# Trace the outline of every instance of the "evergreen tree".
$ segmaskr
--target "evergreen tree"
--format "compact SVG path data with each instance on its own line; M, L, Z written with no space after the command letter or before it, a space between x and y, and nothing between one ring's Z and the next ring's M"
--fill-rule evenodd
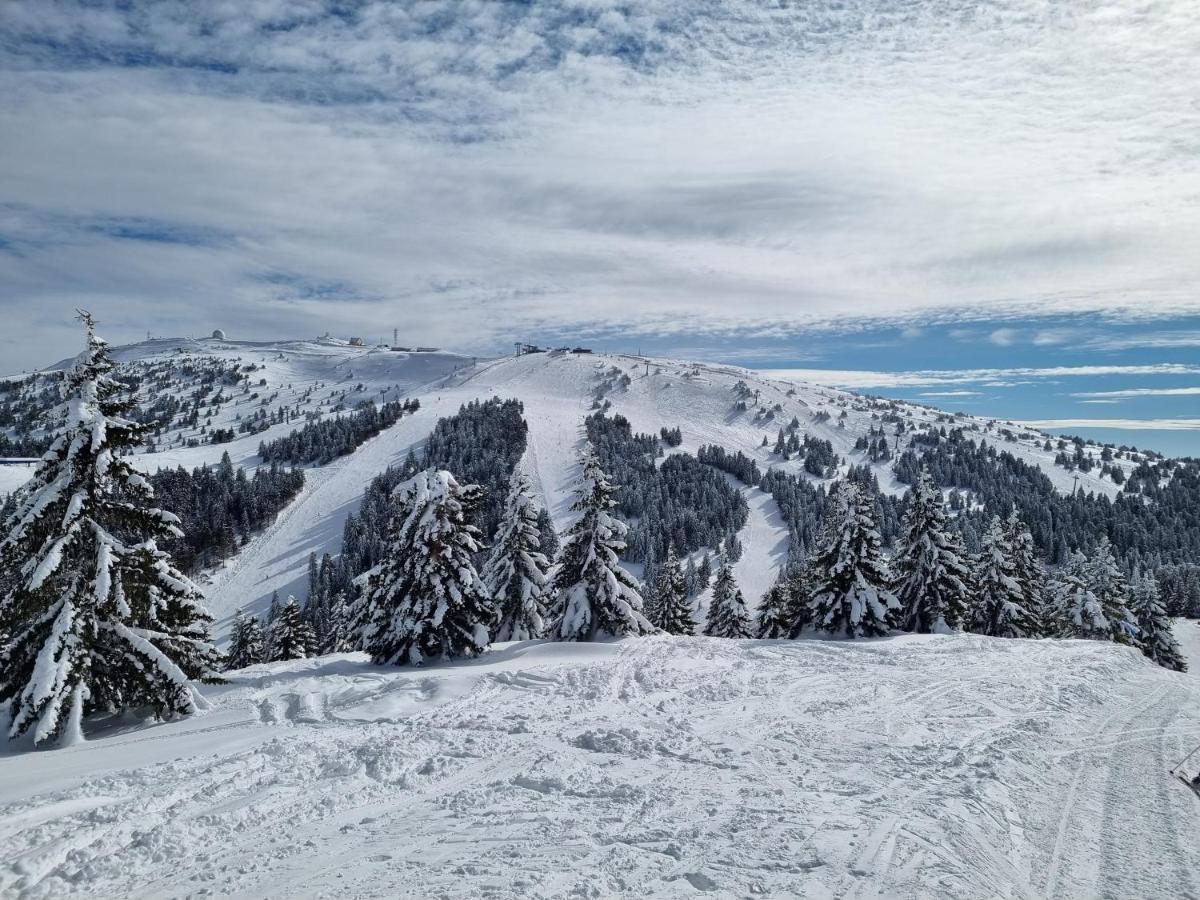
M654 591L655 602L648 617L654 626L670 634L683 635L694 634L695 624L693 619L692 606L687 594L684 571L680 568L674 545L670 545L666 559L659 568Z
M364 598L367 621L362 642L376 664L419 665L428 660L472 656L485 651L489 642L489 626L495 619L495 607L473 563L473 555L479 551L478 532L470 518L482 501L482 489L475 485L460 485L447 470L426 469L396 489L400 509L391 535L389 555L369 579Z
M1019 638L1037 636L1039 624L1026 608L1024 594L1015 574L1012 550L1003 524L999 516L993 516L989 529L983 539L981 553L976 565L974 580L976 597L967 617L967 630L988 636Z
M811 580L809 602L812 627L831 634L838 633L851 637L885 635L899 609L899 602L890 589L891 576L881 553L881 540L875 517L873 499L851 480L841 482L834 495L821 539L811 560Z
M639 592L643 599L643 611L649 621L656 624L658 615L657 607L658 603L657 590L660 574L653 541L646 549Z
M619 555L625 546L626 525L613 516L615 488L609 482L594 452L588 451L583 459L583 483L573 508L581 517L568 532L555 580L556 617L551 636L559 640L593 640L600 636L642 635L655 631L643 614L643 603L633 579L619 564Z
M910 492L895 556L897 598L901 605L900 628L921 633L943 632L959 626L969 600L970 569L958 536L949 530L941 495L927 472L923 472Z
M1056 623L1056 637L1109 640L1113 630L1100 601L1091 587L1089 575L1089 562L1083 553L1077 551L1069 557L1066 565L1058 572L1054 584L1054 619Z
M79 313L86 330L86 346L70 375L66 424L21 492L0 544L0 569L10 573L0 604L0 632L9 636L0 654L0 700L9 702L11 737L33 730L34 744L81 741L84 715L147 708L158 718L194 712L197 704L189 680L217 681L220 656L208 638L211 618L201 605L201 594L157 544L180 532L175 515L155 507L153 488L128 462L126 454L141 443L144 429L130 419L131 403L117 378L106 343L96 336L90 313Z
M240 610L236 613L232 631L231 645L226 658L226 670L239 669L265 661L265 644L263 628L258 618Z
M1137 644L1137 626L1129 607L1130 596L1127 582L1113 555L1110 542L1106 536L1101 539L1086 566L1085 575L1089 587L1099 601L1110 630L1109 638L1115 642L1125 644Z
M687 558L684 569L684 580L686 592L689 598L694 597L699 594L702 589L700 585L698 572L693 557L689 555Z
M732 568L727 559L723 558L717 573L708 609L704 631L707 636L730 638L748 638L752 636L750 617L742 593L735 580Z
M768 590L762 599L756 617L757 637L764 639L792 638L800 629L801 625L807 614L805 599L802 589L802 580L798 573L789 577L785 573Z
M557 557L559 549L559 540L549 513L545 508L539 508L538 513L538 522L540 546L540 550L552 563Z
M339 591L329 599L326 627L319 649L322 654L347 652L356 649L356 634L353 628L353 617L351 607L344 593Z
M713 578L712 561L707 551L702 554L700 563L696 569L696 589L695 593L700 593L707 589Z
M1147 657L1166 668L1181 672L1186 671L1187 667L1179 646L1172 633L1171 620L1166 613L1161 601L1157 582L1153 576L1143 575L1135 579L1131 586L1131 606L1136 618L1142 650Z
M1047 576L1037 551L1031 532L1014 507L1006 522L1006 538L1012 552L1013 576L1021 587L1025 607L1036 627L1035 636L1044 636L1054 631L1053 608Z
M281 609L273 627L274 636L272 661L278 661L307 658L313 655L316 649L316 636L311 625L305 620L294 597L289 596Z
M483 572L483 580L497 608L497 618L493 638L496 642L527 640L540 637L545 627L543 618L549 582L549 562L541 552L537 510L534 504L532 484L527 475L517 469L511 477L507 501L490 557Z
M264 653L263 660L275 660L275 625L282 610L282 604L277 590L273 590L263 630L264 634Z

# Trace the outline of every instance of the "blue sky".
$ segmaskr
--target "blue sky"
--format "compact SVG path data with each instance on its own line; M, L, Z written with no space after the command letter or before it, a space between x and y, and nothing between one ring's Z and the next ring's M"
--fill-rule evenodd
M410 341L487 354L519 338L570 335L764 367L837 369L848 386L981 412L1044 421L1120 420L1127 441L1198 453L1192 373L1200 346L1200 206L1199 20L1183 0L1144 4L851 0L789 4L760 0L549 0L545 2L325 0L15 2L0 5L0 312L0 354L11 371L61 358L75 345L71 308L92 307L115 339L208 332L214 327L252 339L337 332L385 335L398 326Z

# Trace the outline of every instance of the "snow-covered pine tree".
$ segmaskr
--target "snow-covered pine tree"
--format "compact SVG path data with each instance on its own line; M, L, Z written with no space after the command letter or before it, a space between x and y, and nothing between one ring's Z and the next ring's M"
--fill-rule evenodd
M472 561L479 548L479 532L470 520L482 501L483 489L476 485L460 485L450 472L429 468L395 488L399 508L392 531L388 555L367 582L364 598L366 625L363 631L363 645L376 664L419 665L428 660L475 656L486 649L490 641L490 627L495 618L495 608L488 590Z
M231 644L226 657L226 670L239 669L265 661L265 645L263 628L258 618L239 610L235 615L232 631Z
M263 659L268 661L276 658L274 649L275 633L275 624L283 607L277 590L273 590L263 630L264 638L264 655Z
M704 632L707 636L730 638L748 638L753 636L750 617L741 590L737 585L729 560L723 556L714 583L707 614Z
M96 336L91 314L81 311L87 343L69 377L66 424L23 489L0 546L0 566L15 574L0 601L0 631L10 636L0 655L0 701L9 701L11 737L32 730L35 744L82 740L82 720L87 713L147 709L158 718L194 712L197 705L189 680L218 681L219 655L209 638L210 615L202 608L200 591L173 564L157 542L180 534L175 516L154 506L154 489L125 459L125 453L140 444L144 430L126 416L132 406L123 385L113 377L114 366L105 342Z
M792 632L793 614L791 596L784 581L778 579L763 596L756 617L757 638L766 639L788 638Z
M583 482L573 508L581 517L567 533L555 579L555 619L550 636L557 640L584 641L604 636L641 635L656 631L643 614L643 602L633 579L619 564L619 555L624 549L627 526L613 515L615 487L610 484L595 453L589 449L583 457Z
M538 525L540 537L540 550L552 564L557 557L559 549L559 540L553 524L553 520L545 508L540 508L538 512Z
M697 569L693 557L689 555L687 558L684 569L684 582L688 597L695 597L701 590Z
M1139 640L1144 654L1163 667L1182 672L1188 669L1179 645L1172 634L1171 621L1162 604L1157 580L1151 574L1141 574L1131 582L1131 605L1139 630Z
M799 635L808 621L806 575L804 567L797 565L786 569L763 596L756 614L754 625L757 637L764 639L794 638Z
M294 596L289 596L281 608L273 627L274 636L272 661L278 661L307 658L315 654L317 642L313 627L305 620Z
M1046 571L1039 557L1033 537L1028 527L1020 517L1014 507L1005 523L1006 537L1012 552L1013 576L1021 586L1025 607L1036 627L1035 636L1044 636L1053 632L1053 607Z
M1088 585L1100 603L1110 628L1110 639L1118 643L1134 645L1138 643L1136 622L1129 608L1129 586L1114 556L1108 536L1103 536L1089 560L1084 574Z
M910 492L894 558L896 573L895 593L901 605L899 625L905 630L921 633L944 632L959 626L969 601L970 566L958 536L947 527L947 518L941 495L928 471L923 471Z
M887 635L900 604L890 589L891 576L881 551L881 540L875 517L873 500L852 481L842 481L834 493L821 537L810 561L809 607L812 628L832 634L843 634L849 637Z
M1110 640L1112 629L1099 599L1091 588L1088 571L1089 563L1087 558L1082 552L1076 551L1070 555L1066 563L1056 575L1053 586L1054 598L1054 619L1057 628L1055 635L1059 637L1101 640Z
M651 613L648 617L654 626L670 634L681 635L690 635L694 633L695 627L691 602L687 593L684 573L681 567L673 544L670 544L666 558L658 569L658 574L654 590L655 602Z
M539 638L545 629L544 613L549 582L549 561L540 551L540 532L538 526L538 511L534 502L532 483L526 473L516 470L511 477L506 505L490 556L482 574L484 583L498 610L492 636L494 641L521 641Z
M1014 573L1013 553L1002 520L994 515L987 532L983 538L980 556L977 561L973 581L976 598L967 613L966 630L989 636L1017 638L1037 637L1039 624L1026 608L1023 590Z
M356 649L356 641L357 635L353 627L353 616L351 606L344 593L339 591L329 599L326 623L326 630L319 651L323 654L347 652Z
M660 572L657 562L654 546L654 541L649 541L644 556L642 576L639 587L639 592L643 599L643 611L647 619L653 623L657 622L657 589Z

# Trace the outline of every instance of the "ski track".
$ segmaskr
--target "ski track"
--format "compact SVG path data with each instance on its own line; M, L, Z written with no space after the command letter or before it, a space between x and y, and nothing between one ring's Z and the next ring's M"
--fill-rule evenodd
M96 736L80 748L0 760L23 766L22 793L0 792L0 895L11 896L393 896L482 897L634 896L989 897L1196 897L1200 803L1166 773L1200 727L1195 676L1157 669L1129 650L1098 643L1005 641L966 636L909 636L873 641L741 641L660 637L593 645L504 644L478 660L422 670L379 669L357 654L253 667L206 691L214 711L192 720ZM50 790L36 788L39 768L55 769L61 756L84 764Z

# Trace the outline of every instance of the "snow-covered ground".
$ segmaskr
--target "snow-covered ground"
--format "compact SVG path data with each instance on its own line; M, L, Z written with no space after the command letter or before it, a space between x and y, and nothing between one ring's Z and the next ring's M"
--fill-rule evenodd
M0 757L0 896L155 897L206 894L251 897L341 896L538 897L578 896L1041 897L1179 897L1200 895L1200 801L1166 769L1200 740L1200 680L1153 666L1133 651L1105 643L914 635L870 641L737 641L659 637L593 645L503 644L477 661L417 670L373 668L358 654L254 667L205 692L213 709L191 720L149 727L128 723L75 748ZM1200 672L1200 627L1180 622L1178 631Z

